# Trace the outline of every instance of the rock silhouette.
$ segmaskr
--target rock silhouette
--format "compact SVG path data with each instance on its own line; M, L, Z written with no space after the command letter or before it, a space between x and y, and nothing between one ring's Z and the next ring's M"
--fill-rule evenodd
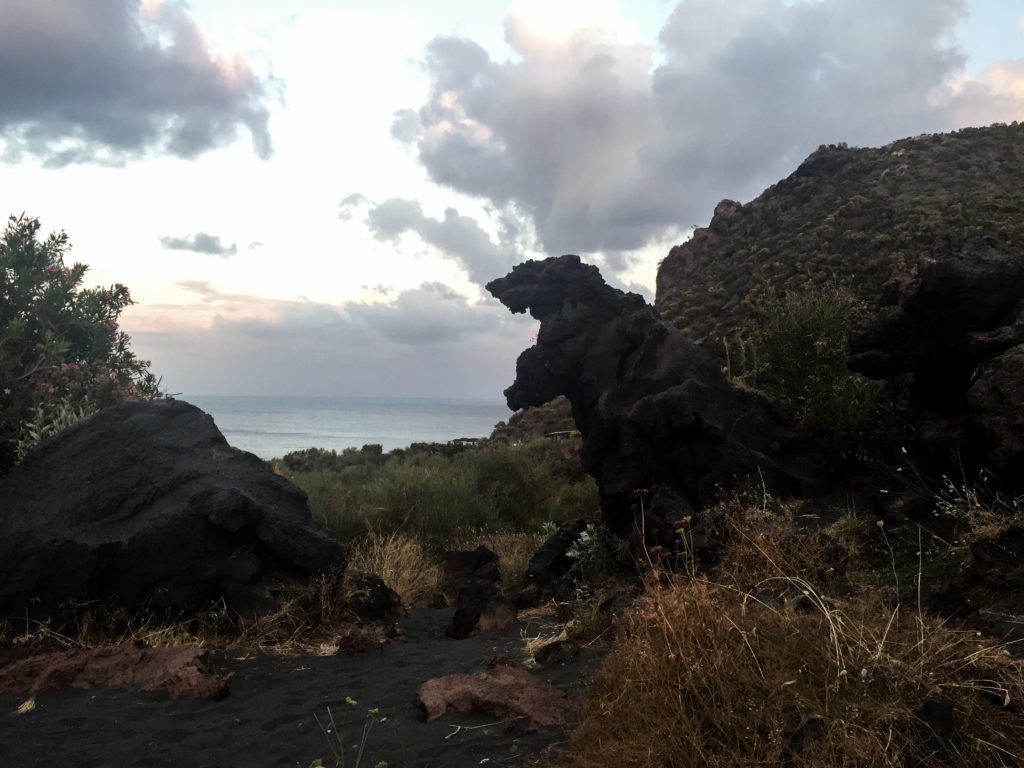
M570 255L516 265L509 274L488 284L487 289L514 313L528 312L541 322L536 344L518 357L516 381L504 392L512 410L544 404L559 395L567 396L583 440L582 459L585 470L597 479L605 522L622 537L642 528L648 540L672 540L679 520L714 503L724 488L755 487L781 496L818 494L827 490L827 452L794 429L787 414L766 395L726 378L710 351L661 320L640 295L625 293L606 284L595 266L583 264L577 256Z
M1001 251L993 240L979 238L960 243L947 238L938 243L931 256L886 286L877 312L852 336L849 368L872 378L902 380L909 397L919 453L925 469L935 474L967 471L971 476L982 470L995 474L1004 490L1016 493L1024 489L1024 414L1020 407L1024 393L1024 260Z
M316 572L345 567L341 550L329 534L313 522L303 492L273 472L257 457L229 446L209 416L186 402L169 400L149 402L119 402L40 445L0 483L0 615L59 622L69 617L69 603L98 600L109 606L195 609L223 597L235 611L257 610L265 599L264 583L270 577L303 579Z

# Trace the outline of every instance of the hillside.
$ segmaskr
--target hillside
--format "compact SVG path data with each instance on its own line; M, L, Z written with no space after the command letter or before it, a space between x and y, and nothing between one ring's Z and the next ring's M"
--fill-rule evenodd
M795 172L743 206L730 200L719 203L709 227L697 230L691 240L673 248L658 270L656 307L661 315L692 337L710 336L725 340L746 336L767 296L798 292L838 282L871 306L878 300L883 283L927 255L938 240L976 235L991 236L1005 253L1024 253L1024 124L1013 123L903 139L879 148L850 148L844 145L823 146L809 156Z

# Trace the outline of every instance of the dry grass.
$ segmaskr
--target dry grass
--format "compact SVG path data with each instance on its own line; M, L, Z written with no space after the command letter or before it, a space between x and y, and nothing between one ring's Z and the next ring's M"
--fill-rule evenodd
M847 600L823 596L795 568L828 573L829 541L798 536L777 521L746 522L732 516L729 545L713 577L652 577L626 620L586 702L583 717L560 766L567 768L682 766L844 766L1009 765L1024 758L1024 669L1002 646L923 615L915 605L887 606L877 591L862 590ZM952 702L957 735L949 742L931 735L915 715L929 698ZM804 610L751 600L750 591L766 588L775 593L804 595Z
M0 625L0 641L18 644L48 641L71 647L93 647L132 642L148 647L188 646L226 649L242 654L265 653L283 655L301 653L329 655L343 651L355 651L388 640L388 627L360 623L347 606L341 580L328 575L318 575L305 584L271 584L267 609L242 616L230 610L222 600L203 610L185 613L168 610L115 608L96 602L75 606L73 621L56 629L46 624L10 620Z
M398 593L404 605L429 606L442 604L440 564L431 557L427 548L421 541L410 534L401 532L384 533L372 530L367 536L359 541L348 553L348 571L373 573L380 577L386 585Z
M714 568L712 578L744 591L751 591L765 586L772 588L768 580L795 575L823 589L837 579L845 579L855 559L859 539L851 536L832 536L824 531L797 533L793 525L794 510L788 505L770 499L760 507L745 506L738 498L723 503L710 511L719 515L727 544Z

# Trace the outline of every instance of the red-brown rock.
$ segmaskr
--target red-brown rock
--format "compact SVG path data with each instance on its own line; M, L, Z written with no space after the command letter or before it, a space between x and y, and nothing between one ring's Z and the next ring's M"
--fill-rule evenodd
M533 676L527 670L517 667L497 666L477 674L454 674L432 679L420 686L414 703L426 712L428 721L434 720L448 711L487 714L504 718L527 718L531 730L545 726L566 724L574 715L576 707L566 694Z
M24 692L30 696L63 687L88 688L94 686L124 687L137 686L148 691L164 690L174 699L197 699L218 700L228 693L227 683L210 671L208 651L187 647L139 648L131 643L91 648L67 648L46 643L0 650L0 692Z

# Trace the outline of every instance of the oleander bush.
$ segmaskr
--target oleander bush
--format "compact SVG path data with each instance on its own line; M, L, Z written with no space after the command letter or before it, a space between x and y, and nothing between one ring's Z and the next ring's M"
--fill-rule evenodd
M79 262L67 267L64 259L71 247L65 232L53 233L41 240L39 219L11 215L0 239L0 476L8 472L36 443L119 398L151 398L160 396L158 379L149 371L150 362L138 359L130 349L130 338L117 327L121 311L133 303L127 288L121 284L84 290L81 286L87 267Z

